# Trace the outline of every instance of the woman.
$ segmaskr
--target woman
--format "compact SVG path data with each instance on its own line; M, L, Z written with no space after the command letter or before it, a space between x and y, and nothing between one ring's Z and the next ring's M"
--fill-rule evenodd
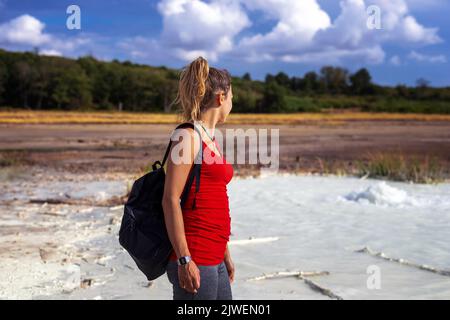
M181 74L177 101L181 105L185 121L198 123L204 151L201 169L200 187L195 197L195 208L192 209L196 180L192 185L185 205L181 209L180 198L195 157L200 149L198 134L190 127L188 138L173 142L167 163L163 204L164 216L169 237L174 249L167 267L167 276L173 287L173 300L200 299L232 300L231 284L234 279L234 266L227 244L230 233L230 219L226 186L233 177L233 168L220 154L214 134L216 124L225 122L232 108L232 99L231 76L227 71L210 67L204 58L200 57L185 68ZM187 150L190 161L181 163L173 161L178 154L172 151L178 145L177 150ZM203 161L207 154L218 161Z

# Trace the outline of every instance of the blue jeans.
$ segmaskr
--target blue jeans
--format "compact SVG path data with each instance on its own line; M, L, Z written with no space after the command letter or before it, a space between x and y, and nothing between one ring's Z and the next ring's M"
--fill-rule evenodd
M200 287L197 291L197 293L191 293L180 287L178 275L178 266L176 261L169 261L167 268L167 276L173 287L173 300L232 300L232 295L228 272L224 261L217 265L207 266L197 265L200 272Z

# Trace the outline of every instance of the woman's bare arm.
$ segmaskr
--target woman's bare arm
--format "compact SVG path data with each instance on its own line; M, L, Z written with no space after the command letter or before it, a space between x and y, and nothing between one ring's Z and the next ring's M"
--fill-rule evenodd
M185 235L184 224L180 202L180 198L182 193L190 171L193 165L194 157L199 151L199 137L195 138L195 134L193 129L189 128L184 133L181 141L173 141L171 149L167 161L167 165L163 199L162 204L166 226L171 243L178 258L182 256L190 256L190 252L187 243ZM186 285L188 291L191 287L194 291L199 288L200 284L198 269L189 267L186 273L180 280L180 285ZM177 156L183 157L182 163L175 161ZM190 154L185 155L186 151ZM178 153L179 149L182 152Z
M185 236L183 218L180 203L180 198L184 188L188 176L193 164L194 156L199 148L194 146L194 130L188 128L189 136L184 134L181 141L173 141L167 162L163 200L162 204L165 218L166 225L169 237L177 256L178 257L190 255ZM182 152L189 152L190 154L188 158L180 164L173 161L177 155L174 149L181 150L180 157L186 156ZM190 137L192 141L183 141L185 137Z

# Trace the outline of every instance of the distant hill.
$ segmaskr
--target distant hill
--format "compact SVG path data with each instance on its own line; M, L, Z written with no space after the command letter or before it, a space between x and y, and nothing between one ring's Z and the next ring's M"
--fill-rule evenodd
M11 52L0 49L0 105L14 108L74 110L113 110L157 112L174 112L173 100L175 99L178 85L179 70L118 61L104 62L89 56L73 59L40 55L36 52ZM438 113L450 114L450 87L442 88L431 87L426 79L418 79L416 88L399 85L395 87L380 86L373 83L369 71L363 68L352 74L340 67L324 66L318 73L311 71L302 76L290 77L282 72L275 75L267 74L265 81L254 81L248 73L241 77L233 77L233 112L242 113L267 113L318 112L328 109L347 109L376 112Z

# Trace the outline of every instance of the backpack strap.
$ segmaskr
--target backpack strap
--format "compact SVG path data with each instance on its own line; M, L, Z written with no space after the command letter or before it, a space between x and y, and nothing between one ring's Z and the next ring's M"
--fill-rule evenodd
M199 130L194 124L189 122L185 122L177 126L174 130L171 135L172 136L174 131L181 128L192 128L199 134L200 138L200 149L201 151L203 146L202 143L201 134ZM170 139L163 158L161 165L162 167L164 166L169 154L172 143L172 139Z
M195 158L192 169L191 170L181 196L181 207L183 207L187 200L188 195L195 178L196 183L196 187L195 192L192 208L193 210L196 206L196 194L198 193L200 185L201 163L202 163L201 159L203 155L203 146L202 141L201 134L198 128L192 123L187 122L181 124L177 126L175 130L181 128L192 128L199 134L200 138L200 147L199 152ZM172 143L172 139L171 138L166 150L161 166L162 167L164 166L169 154ZM199 159L200 157L200 161L195 161L195 160Z

